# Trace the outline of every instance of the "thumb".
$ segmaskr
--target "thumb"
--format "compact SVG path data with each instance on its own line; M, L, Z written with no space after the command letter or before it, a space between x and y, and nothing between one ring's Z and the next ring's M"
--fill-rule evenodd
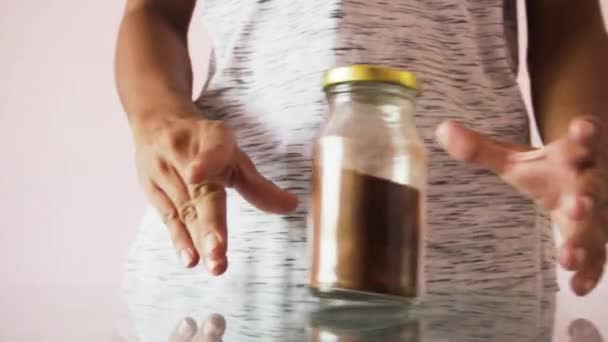
M237 166L237 170L234 176L233 183L234 188L249 202L259 209L271 213L284 214L290 212L296 208L298 201L296 196L280 188L272 182L264 177L258 172L253 163L246 154L239 150L237 158L238 162Z
M486 136L469 129L458 123L451 121L443 121L437 128L435 133L438 142L445 151L453 158L460 161L469 162L490 170L499 175L502 175L508 165L510 155L518 151L513 147L497 142Z

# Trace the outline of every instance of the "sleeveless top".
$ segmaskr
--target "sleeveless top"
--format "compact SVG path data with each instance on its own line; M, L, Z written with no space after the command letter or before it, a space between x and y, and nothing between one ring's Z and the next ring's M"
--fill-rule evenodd
M197 103L206 115L223 120L233 129L240 146L252 159L262 174L299 195L301 204L294 213L282 217L260 213L231 190L228 195L229 267L227 273L217 278L209 277L201 267L186 271L175 254L167 232L158 216L151 210L146 213L127 262L125 285L131 298L164 288L180 288L181 293L206 293L235 305L266 300L255 296L262 292L284 297L307 284L306 219L310 187L312 142L324 117L325 101L320 85L322 71L332 67L356 63L377 64L406 69L415 73L422 82L423 92L418 99L415 121L430 155L427 202L426 277L428 291L465 291L506 287L537 291L555 287L552 232L549 220L534 204L488 171L452 160L434 141L434 129L442 120L453 119L497 139L522 144L529 144L529 123L517 80L517 24L515 0L305 0L205 0L203 11L213 45L211 75Z

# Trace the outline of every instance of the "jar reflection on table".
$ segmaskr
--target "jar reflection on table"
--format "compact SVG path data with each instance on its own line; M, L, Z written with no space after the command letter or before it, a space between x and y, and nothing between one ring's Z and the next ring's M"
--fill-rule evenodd
M355 305L351 303L342 306L323 304L309 315L307 334L307 341L313 342L398 341L434 342L438 341L461 342L505 342L522 341L549 342L553 341L556 297L554 291L524 292L502 289L469 293L430 293L425 296L424 304L417 306L361 304ZM585 321L580 320L569 328L573 342L603 342L592 325ZM328 301L332 303L339 301Z
M390 342L394 341L417 342L423 341L422 335L422 329L418 320L412 317L411 312L399 306L371 306L367 305L355 306L350 305L346 306L330 307L323 308L311 314L309 323L308 336L308 342L342 342L377 341Z
M313 293L321 297L371 299L417 299L422 293L423 284L424 196L425 192L427 155L413 121L416 80L413 74L401 70L365 65L356 65L329 70L326 74L324 87L329 104L328 117L315 144L314 150L312 200L312 259L310 285Z

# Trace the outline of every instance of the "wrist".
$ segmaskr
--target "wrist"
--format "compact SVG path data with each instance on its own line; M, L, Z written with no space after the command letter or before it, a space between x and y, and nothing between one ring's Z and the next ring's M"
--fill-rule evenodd
M191 101L170 101L172 102L157 103L141 109L128 112L129 123L135 140L139 141L143 138L155 135L173 126L176 121L187 120L200 120L204 118L197 106Z
M133 126L151 120L164 119L174 117L180 118L178 117L186 116L198 111L198 109L191 99L182 96L161 95L157 96L146 96L139 101L135 101L130 105L126 105L125 108L129 121Z
M179 119L200 116L200 111L196 105L188 98L156 97L148 97L148 99L143 100L141 105L127 108L127 115L131 126L135 127L152 123L165 121L175 119Z

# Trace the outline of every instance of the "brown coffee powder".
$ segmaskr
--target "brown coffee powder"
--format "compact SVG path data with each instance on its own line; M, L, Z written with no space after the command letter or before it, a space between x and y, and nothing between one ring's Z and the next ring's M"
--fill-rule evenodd
M418 294L418 268L420 228L419 211L419 191L412 187L345 169L339 172L318 166L314 169L313 182L313 201L312 205L314 229L313 256L311 275L311 286L318 290L326 289L349 290L380 294L414 297ZM321 252L323 248L335 248L334 260L325 260ZM331 280L323 279L323 269L326 273L329 267L332 274Z

